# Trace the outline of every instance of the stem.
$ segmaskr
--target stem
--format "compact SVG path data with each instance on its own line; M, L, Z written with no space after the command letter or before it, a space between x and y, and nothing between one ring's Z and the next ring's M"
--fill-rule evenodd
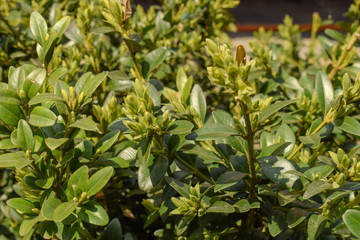
M327 117L325 117L321 124L311 133L309 134L308 135L316 133L324 126L328 123L328 120L325 118ZM291 160L292 156L293 158L295 154L302 148L304 144L302 142L297 148L293 150L293 152L289 155L288 160Z
M209 178L203 174L197 169L189 164L176 153L175 152L175 156L177 160L187 168L190 170L199 177L204 180L210 183L210 184L214 184L216 183Z
M333 67L331 71L328 76L328 77L331 81L335 76L340 68L343 62L347 56L352 47L354 46L358 38L358 35L360 31L360 27L358 27L358 28L355 33L354 33L350 42L342 52L339 58L335 64L333 64Z
M246 136L248 143L248 149L247 158L249 166L250 182L250 196L255 197L255 192L256 179L255 162L256 160L254 156L254 133L252 129L249 114L247 110L247 106L241 101L239 101L240 106L242 111L244 115L245 123L247 131L247 136Z

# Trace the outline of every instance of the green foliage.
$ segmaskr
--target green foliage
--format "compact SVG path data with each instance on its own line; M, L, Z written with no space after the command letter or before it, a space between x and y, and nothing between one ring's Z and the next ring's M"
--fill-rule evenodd
M344 31L326 30L326 36L316 34L320 27L328 23L314 12L310 43L303 43L298 25L287 15L277 34L260 28L251 44L252 52L247 53L243 46L237 46L234 53L228 45L219 43L227 40L222 28L233 26L229 9L239 5L237 0L166 1L145 11L141 6L134 7L129 0L79 1L34 1L28 2L0 0L0 181L0 238L11 239L242 239L333 239L359 239L360 168L358 140L359 136L360 70L356 49L359 30L359 2L355 1L349 8L350 23L340 23Z

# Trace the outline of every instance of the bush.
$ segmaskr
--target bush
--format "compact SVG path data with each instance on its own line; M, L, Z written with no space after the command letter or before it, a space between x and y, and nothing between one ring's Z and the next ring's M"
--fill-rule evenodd
M314 13L310 44L304 44L299 28L288 15L280 26L278 35L260 28L256 34L249 57L241 44L234 53L225 43L224 27L231 28L231 16L227 10L238 5L238 0L167 1L146 11L139 6L134 13L129 0L106 0L93 3L87 0L59 2L52 1L24 2L15 1L0 1L0 42L1 50L0 115L1 221L0 235L5 239L242 239L336 239L359 239L360 168L358 139L360 135L359 110L360 93L359 60L356 50L357 40L360 33L358 0L351 5L347 14L351 21L339 23L344 32L325 30L327 36L316 34L320 27L329 22Z

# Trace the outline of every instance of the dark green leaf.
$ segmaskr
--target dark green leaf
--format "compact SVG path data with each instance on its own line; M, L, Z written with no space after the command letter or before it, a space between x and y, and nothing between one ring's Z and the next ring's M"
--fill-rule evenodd
M321 109L324 115L327 113L330 108L330 104L331 102L334 98L334 90L331 82L328 78L325 73L321 72L318 72L316 76L316 80L315 85L316 92Z
M266 157L259 159L259 161L264 173L270 180L274 182L294 189L299 190L302 188L302 184L298 176L287 172L288 171L292 170L296 170L295 166L293 165L296 163L293 163L281 157L269 156L270 157Z
M142 73L145 78L147 78L148 74L150 73L158 66L163 62L166 57L167 53L167 49L165 47L161 47L152 51L146 55L142 64Z
M118 218L115 218L111 220L106 229L104 233L101 238L103 240L121 240L122 238L122 229L121 224Z
M284 157L286 157L290 155L294 147L296 140L296 138L292 130L287 124L284 124L277 130L276 137L280 137L282 142L286 143L290 143L290 145L285 148L284 153Z
M283 212L278 211L274 211L274 212L270 217L268 225L268 227L270 235L274 237L278 235L283 231L285 230L286 226L285 216Z
M294 207L288 211L286 218L286 221L288 225L289 228L293 228L295 227L305 220L307 215L307 211L303 209Z
M150 191L163 177L166 173L168 166L168 159L162 156L158 157L160 158L148 162L147 165L141 165L138 172L138 183L141 190L146 191Z
M231 172L226 172L219 177L216 183L214 190L214 192L217 192L232 186L236 184L242 179L249 174L245 173L237 172L229 171Z

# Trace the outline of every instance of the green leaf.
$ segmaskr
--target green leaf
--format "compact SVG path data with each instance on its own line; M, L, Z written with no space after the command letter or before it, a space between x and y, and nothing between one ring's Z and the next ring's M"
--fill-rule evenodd
M38 221L37 218L33 218L35 219L27 219L23 220L23 221L20 226L19 233L21 236L25 236L34 226Z
M249 211L250 209L250 205L249 201L245 199L242 199L240 200L233 205L235 207L239 209L240 213L244 213Z
M45 139L45 143L49 148L49 149L53 151L54 150L56 149L69 140L68 138L58 138L60 139L52 138L47 138Z
M189 189L188 191L189 187L188 186L176 179L168 177L164 177L164 178L172 188L176 191L182 196L186 198L190 198Z
M33 209L35 209L37 208L34 203L28 200L21 198L13 198L6 201L7 205L8 205L13 208L17 210L18 212L23 213L34 214Z
M338 127L340 129L348 133L358 136L360 136L360 125L359 121L354 118L349 116L344 116L346 117L339 119L335 119L337 120L333 121L334 125Z
M54 212L57 207L61 204L62 204L61 200L60 200L57 198L50 198L46 200L45 200L42 206L40 213L45 219L49 220L53 220L54 216Z
M10 105L0 104L0 120L4 122L6 124L10 126L16 127L18 124L19 120L25 118L24 114L23 113L18 106Z
M313 167L305 171L304 174L307 178L312 179L312 175L315 174L320 173L320 179L324 179L325 178L333 172L334 168L332 166L328 165L322 165L314 167Z
M32 160L28 160L24 152L17 152L15 153L9 153L1 154L0 157L0 168L11 168L15 167L18 169L20 169L30 164Z
M152 161L148 161L147 165L141 165L138 172L138 182L140 189L147 192L151 190L156 184L160 182L160 181L166 173L168 166L168 160L165 156L160 156L159 158L154 160L154 162Z
M191 122L184 120L175 120L168 128L167 130L169 133L178 135L179 134L190 133L194 126Z
M38 68L31 72L27 77L24 83L24 91L27 92L27 96L28 96L30 100L33 97L38 93L41 88L41 87L45 80L46 76L46 70L41 68Z
M99 74L98 74L85 82L85 83L82 87L80 91L80 93L84 91L85 99L91 96L102 82L105 80L108 74L108 72L103 72Z
M28 104L30 105L34 105L36 104L45 102L50 101L60 101L64 102L65 100L61 97L55 94L51 93L40 93L42 94L38 94L31 98Z
M81 209L78 215L81 220L88 223L99 226L104 226L109 222L109 218L106 212L102 206L97 203L93 201L90 201L86 203L81 205Z
M206 103L206 99L204 94L201 88L198 84L195 84L191 92L190 101L191 107L193 107L199 115L203 123L205 121L206 113L206 107L207 109Z
M317 181L312 182L306 189L303 196L304 199L308 199L315 195L324 191L328 189L332 188L332 184L326 182L321 180L317 180Z
M106 229L104 233L101 238L103 240L121 240L122 238L122 229L121 224L118 218L115 218L111 220Z
M54 181L54 177L48 177L50 178L43 179L39 179L35 181L35 184L39 187L43 189L48 189L52 186Z
M38 106L34 108L30 115L29 123L34 126L41 127L51 126L55 124L57 117L52 111L45 107L42 106Z
M0 104L17 105L21 105L21 101L19 96L15 91L8 89L0 89Z
M293 100L288 100L274 103L270 105L262 111L260 113L259 118L259 122L262 123L266 120L270 118L273 115L277 113L283 108L289 105L298 101L298 99L291 99Z
M89 171L88 167L84 165L76 170L70 177L67 184L68 184L68 189L71 193L72 197L80 197L82 192L86 192L87 188L88 178L88 171Z
M98 192L106 185L113 173L113 168L109 166L110 167L106 167L98 171L90 177L90 178L87 183L87 194L89 197L94 195Z
M17 134L17 143L21 149L25 151L28 150L33 151L35 146L35 140L34 140L32 131L30 126L25 120L21 119L18 123Z
M8 82L8 86L10 90L13 90L18 91L23 89L23 85L25 80L25 72L23 67L19 67L17 68L16 68L9 78Z
M179 67L176 78L176 86L181 95L181 99L183 103L186 103L186 101L188 98L190 94L191 88L193 83L193 79L187 77L183 67Z
M11 139L2 139L4 140L0 140L0 149L2 150L6 149L10 149L17 148L17 146L16 145L12 143Z
M132 39L127 38L123 38L123 39L125 42L125 43L132 54L134 54L141 50L141 45L136 41Z
M56 37L54 38L60 38L66 30L71 21L71 17L67 16L65 16L55 23L55 24L52 28L52 32L56 32Z
M287 187L290 188L298 190L302 189L302 184L298 176L295 175L290 173L286 173L287 171L296 170L295 165L295 163L293 163L281 157L269 156L259 159L260 164L266 177L267 177L272 181L279 184Z
M330 108L330 104L333 99L334 99L334 90L331 82L326 75L326 74L321 71L317 73L316 77L315 88L319 103L321 109L324 115L327 113Z
M300 193L291 193L289 189L285 189L285 190L280 191L277 193L278 199L278 203L279 201L280 206L284 206L296 200L300 195Z
M285 230L286 226L285 216L283 212L278 211L274 211L274 212L270 217L268 225L268 227L270 235L274 237L278 235L283 231Z
M286 218L286 223L287 223L289 228L293 228L295 227L305 220L307 216L307 211L303 209L295 207L292 207L288 212Z
M339 32L335 30L328 28L326 30L325 28L325 33L332 38L337 41L341 44L343 44L345 39L344 38L343 34L342 34Z
M33 12L30 17L30 28L32 33L39 44L43 46L45 42L45 40L47 33L48 30L46 21L45 20L38 12Z
M232 127L234 126L234 122L233 118L231 114L225 111L219 109L212 112L212 116L214 120L215 123L221 123Z
M235 210L235 208L228 203L224 201L217 201L209 207L206 211L208 213L233 213Z
M307 146L313 148L311 149L315 149L320 145L321 139L320 134L318 133L313 134L308 136L301 136L300 135L299 140Z
M286 157L290 155L295 145L296 139L295 135L290 127L286 124L282 124L278 130L277 129L276 137L280 137L282 142L286 143L290 143L290 145L285 148L284 153L284 157Z
M69 127L78 128L83 129L88 131L92 131L96 132L97 130L97 126L95 122L92 119L88 118L82 118L84 119L80 119L70 125Z
M245 173L229 171L230 172L226 172L219 177L216 183L214 190L214 192L217 192L232 186L235 185L242 179L249 174Z
M214 123L216 124L209 124L205 125L201 128L190 134L186 136L187 139L192 140L202 141L205 140L211 140L222 139L228 136L235 135L239 134L235 129L227 125L219 123Z
M360 223L360 211L358 210L352 209L348 209L343 215L342 217L344 221L346 226L351 232L353 234L358 238L360 238L360 227L359 229Z
M56 208L53 215L53 221L57 222L61 222L62 221L72 214L76 208L77 208L78 204L77 202L66 202L62 203L57 207Z
M142 74L144 78L147 78L148 74L150 73L158 66L163 62L166 57L167 53L167 49L165 47L161 47L152 51L146 55L142 64Z
M321 214L312 214L308 222L307 228L308 236L308 240L313 240L317 239L323 230L325 226L326 222L326 218Z
M120 134L120 132L119 130L115 130L108 133L100 139L96 145L95 146L95 152L98 151L100 151L100 153L104 153L105 152L113 146L117 140Z

